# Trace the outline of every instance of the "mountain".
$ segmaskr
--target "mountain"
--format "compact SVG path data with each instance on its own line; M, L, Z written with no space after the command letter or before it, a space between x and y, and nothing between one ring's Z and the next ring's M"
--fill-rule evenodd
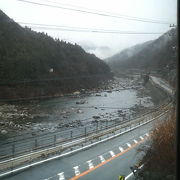
M97 87L103 80L108 80L111 76L110 69L108 65L94 55L87 53L77 44L74 45L58 39L54 39L46 34L36 32L27 27L22 27L11 19L4 13L0 9L0 84L1 88L0 95L0 99L6 98L16 98L40 96L47 96L65 92L69 92L83 88Z
M142 44L139 44L129 48L127 48L116 54L111 57L105 59L105 62L107 62L111 64L112 63L118 63L118 62L126 60L139 52L149 44L153 41L149 41Z
M168 79L167 74L170 74L171 78L176 78L173 76L177 76L176 72L177 62L177 28L174 28L169 31L165 33L161 36L155 40L146 42L142 44L139 44L130 48L126 49L115 55L107 59L106 60L106 61L114 71L120 71L130 69L139 69L147 71L155 71L157 72L165 78Z

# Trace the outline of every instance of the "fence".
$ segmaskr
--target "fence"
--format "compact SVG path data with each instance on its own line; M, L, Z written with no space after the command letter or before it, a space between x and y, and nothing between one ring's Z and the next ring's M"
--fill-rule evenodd
M105 119L88 121L90 122L90 123L83 127L72 128L68 130L63 131L59 131L52 133L45 133L44 135L36 136L32 136L27 138L19 137L16 139L10 139L8 142L0 144L0 160L3 160L18 156L18 155L22 155L32 151L36 151L47 147L56 146L65 142L71 141L79 138L86 137L92 134L97 134L101 131L102 131L115 127L121 126L128 123L132 123L138 120L138 121L142 121L142 120L145 116L149 116L152 113L154 113L163 106L160 106L140 116L135 117L129 116L129 118L127 119L122 119L118 117L114 116L114 119L112 120Z

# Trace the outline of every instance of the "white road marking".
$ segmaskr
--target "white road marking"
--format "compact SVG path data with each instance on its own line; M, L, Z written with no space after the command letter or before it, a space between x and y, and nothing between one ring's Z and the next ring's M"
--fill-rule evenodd
M103 156L102 155L98 157L100 158L101 162L104 162L105 160Z
M138 143L138 141L134 139L133 141L136 143Z
M128 147L131 147L131 144L130 143L126 143Z
M107 141L125 133L132 131L132 129L137 129L137 128L149 123L162 116L166 113L170 111L168 110L151 119L146 122L140 124L136 126L131 129L126 130L117 134L104 139L85 146L74 150L72 151L67 152L63 154L57 155L37 162L26 165L22 167L18 168L5 172L1 174L0 173L0 177L2 177L16 172L21 171L26 169L43 163L46 162L68 155L82 150L93 146L100 143ZM20 159L27 156L33 155L35 153L33 152L31 153L17 157L13 158L3 161L0 162L0 164L6 162L12 161L16 159ZM49 148L42 150L34 152L36 153L38 153L46 150L53 149L54 147L53 148ZM60 146L56 146L56 147L60 147L63 145L58 145ZM83 137L82 139L84 139Z
M122 152L125 150L121 147L119 147L119 150Z
M130 174L125 177L125 180L129 179L133 174L132 171Z
M92 162L92 160L88 160L90 161L87 161L89 168L90 169L94 168L94 166Z
M125 180L129 179L133 174L133 172L130 173L130 174L125 177ZM145 165L142 165L138 168L140 169Z
M140 138L142 141L144 139L141 135Z
M77 166L73 167L75 171L75 175L78 176L80 174L79 167L80 166Z
M56 174L59 176L59 180L65 180L64 173L65 172L60 172L62 173Z
M113 151L109 151L109 152L113 158L115 155L115 153Z

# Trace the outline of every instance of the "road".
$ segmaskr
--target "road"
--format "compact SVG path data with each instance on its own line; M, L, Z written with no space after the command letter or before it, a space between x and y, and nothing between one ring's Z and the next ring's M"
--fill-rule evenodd
M168 93L168 94L173 95L174 91L172 87L166 82L160 78L154 76L150 76L150 77L154 83L158 85Z
M75 153L70 155L58 158L55 160L48 161L43 163L36 166L31 167L24 171L13 174L8 177L2 178L5 180L49 180L73 180L77 179L90 180L96 179L97 180L117 180L119 175L123 175L127 177L131 172L130 167L136 164L143 154L141 151L140 153L136 150L145 143L148 143L148 139L150 132L156 125L157 121L153 121L149 123L122 135L105 142L96 145L88 149L81 151ZM165 119L163 115L158 121ZM133 175L128 179L132 178L133 180Z
M57 180L70 179L77 175L87 171L93 167L95 168L98 164L100 167L90 172L85 175L80 177L79 179L109 179L113 180L118 179L118 175L123 175L127 176L131 172L129 167L134 165L140 157L140 155L136 150L139 146L137 142L142 141L142 138L148 138L147 134L155 125L156 121L152 121L152 122L139 128L115 138L109 141L99 144L88 149L68 156L57 159L52 161L46 162L40 165L30 168L25 171L12 175L14 176L3 178L6 180L25 180L23 179L30 180ZM102 161L108 161L107 163L100 166ZM112 156L115 158L109 161L109 160ZM123 153L121 152L123 147Z

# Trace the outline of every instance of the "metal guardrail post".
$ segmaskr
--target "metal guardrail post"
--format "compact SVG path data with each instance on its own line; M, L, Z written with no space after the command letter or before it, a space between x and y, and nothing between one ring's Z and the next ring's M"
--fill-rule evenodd
M84 130L85 136L87 136L87 128L86 126Z
M14 158L15 152L15 144L12 144L12 154Z
M70 131L70 137L72 140L73 132L73 131Z
M106 130L108 127L108 120L106 118Z
M56 133L54 136L54 146L56 145L56 141L57 137L56 139Z
M34 144L35 142L35 148L37 148L38 144L37 140L36 138Z
M98 120L96 123L96 133L98 133Z

